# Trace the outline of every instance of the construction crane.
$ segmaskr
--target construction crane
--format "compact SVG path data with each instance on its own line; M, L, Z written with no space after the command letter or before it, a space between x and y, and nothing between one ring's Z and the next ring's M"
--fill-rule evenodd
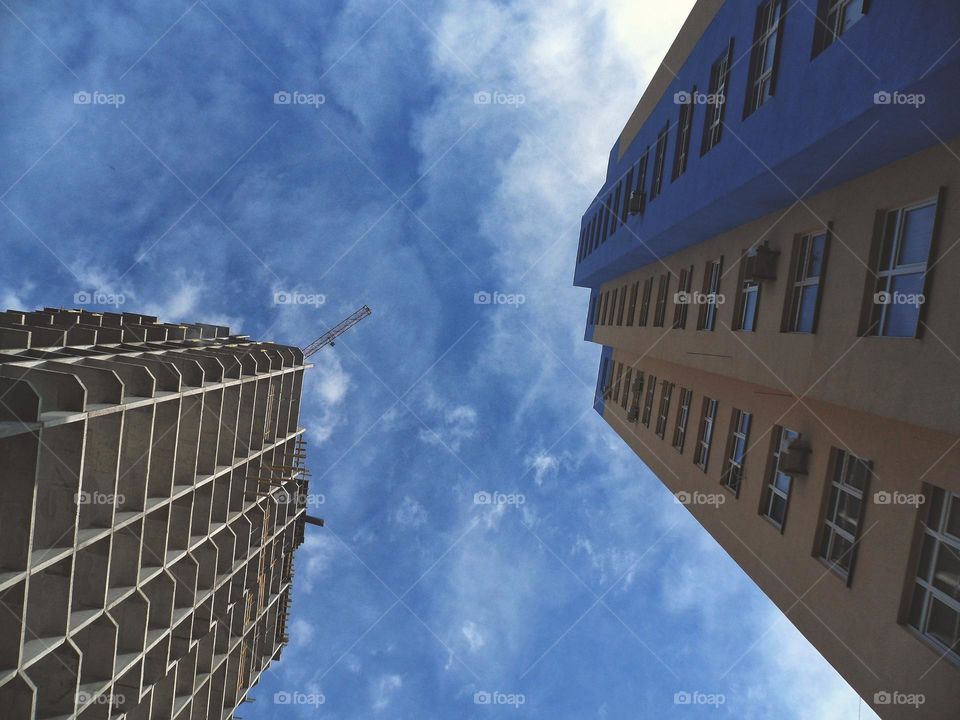
M318 352L324 347L328 345L335 346L335 339L370 315L372 311L366 304L364 306L352 314L336 326L327 332L308 346L302 350L305 359L310 357Z

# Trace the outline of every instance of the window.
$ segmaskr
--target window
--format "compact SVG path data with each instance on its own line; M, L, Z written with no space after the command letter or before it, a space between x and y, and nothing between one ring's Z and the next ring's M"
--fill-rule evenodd
M680 389L679 404L672 444L673 448L682 454L685 442L685 437L689 420L689 414L692 401L692 390L685 388Z
M624 189L621 207L621 218L620 222L625 225L627 221L629 212L630 196L631 196L634 172L632 167L628 172L624 184Z
M607 325L607 313L609 302L609 290L603 294L603 299L601 315L601 325Z
M655 388L657 380L656 376L651 375L648 382L645 398L642 419L643 424L649 428L654 401Z
M743 476L743 467L747 450L752 414L738 409L734 409L731 422L727 454L721 483L739 497Z
M618 226L620 201L622 189L622 182L617 185L613 198L613 202L610 206L611 222L611 227L610 234L613 235L616 231Z
M577 264L582 260L584 251L584 246L585 230L582 226L580 234L577 255Z
M603 399L605 400L607 396L607 374L609 366L609 362L607 358L602 358L598 380L598 393L597 400Z
M596 315L595 313L593 324L596 325L600 324L601 317L602 301L602 293L597 295L596 300Z
M908 619L909 624L955 662L960 662L960 496L934 487L925 506L927 510L922 536L922 547Z
M687 98L687 102L681 103L675 151L672 179L675 180L685 172L688 163L690 140L692 129L694 105L697 90L695 86Z
M669 128L669 123L667 123L659 134L656 147L652 183L650 193L650 201L654 200L661 193L662 187Z
M763 495L761 513L782 531L785 524L792 482L792 477L780 470L780 456L794 439L799 438L799 433L780 427L776 427L774 432L773 457L770 476Z
M675 297L675 307L673 323L673 329L685 329L691 297L693 265L688 268L681 268L679 276L678 291Z
M639 416L640 401L643 393L644 383L644 373L638 370L632 386L633 396L630 407L630 411L633 416L634 423Z
M705 397L703 403L702 414L697 443L694 456L694 463L705 472L707 471L708 463L718 405L716 400Z
M621 401L621 406L626 411L629 400L632 376L632 368L628 366L625 377Z
M651 277L644 281L643 293L641 303L640 316L637 324L641 326L646 326L648 322L650 303L652 294L653 278Z
M867 13L869 0L819 0L817 15L817 26L815 31L812 58L817 56Z
M747 101L744 117L749 116L766 102L775 92L780 49L782 41L786 0L766 0L758 7L753 47L751 55Z
M658 292L654 317L654 327L664 327L666 307L669 289L669 285L670 273L665 273L660 276L658 288Z
M627 326L633 326L639 290L639 280L632 285L630 297L630 301L627 316Z
M861 528L870 473L870 464L838 449L834 449L834 470L828 490L829 496L820 543L819 555L831 568L845 579L849 579L854 564L856 546Z
M618 289L614 288L611 292L611 301L609 306L607 324L613 326L615 321L615 317L617 305L617 301Z
M589 304L587 322L588 325L593 325L595 324L597 296L592 296Z
M620 397L624 367L622 362L617 363L616 378L614 385L612 398L614 402L618 402Z
M756 327L756 317L758 308L760 289L759 283L754 281L744 281L741 286L738 310L738 314L735 320L735 329L751 332L755 331Z
M787 332L815 333L819 306L821 280L824 274L828 235L827 230L816 233L802 236L796 242L794 269L792 275L793 281L785 326Z
M661 383L661 398L655 431L658 436L663 440L666 431L669 411L672 397L673 384L665 381Z
M624 316L625 307L626 299L627 287L625 284L620 291L618 311L617 314L617 325L622 327Z
M647 147L638 162L637 168L635 193L638 197L638 211L641 215L644 212L646 204L646 186L647 170L649 155L649 147Z
M610 211L611 197L609 194L603 204L600 211L603 217L603 224L601 244L606 242L609 235L611 214Z
M923 304L929 254L936 224L938 200L932 200L887 212L883 221L877 276L873 294L868 334L895 337L916 337L919 329L920 310Z
M717 145L722 137L723 125L733 50L733 39L731 38L728 47L712 65L711 72L709 90L706 107L706 116L701 151L702 155Z
M718 305L718 297L721 278L722 258L707 264L704 275L703 290L703 297L700 307L698 322L698 329L712 331L715 327Z

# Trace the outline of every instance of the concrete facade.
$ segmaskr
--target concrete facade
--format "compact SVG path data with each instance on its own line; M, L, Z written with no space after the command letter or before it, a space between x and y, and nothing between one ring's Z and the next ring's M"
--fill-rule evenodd
M960 6L940 0L803 4L701 0L611 151L607 179L582 221L574 284L592 288L584 338L602 346L594 407L691 513L878 714L886 719L960 717L960 327L956 320L960 225L960 106L954 88L960 56L951 46L960 32ZM710 94L719 86L727 94L713 145L708 140L711 103L684 102L694 92ZM765 28L778 43L768 62L777 88L752 108L751 89L763 85ZM850 13L837 36L824 35L832 7ZM914 106L891 107L887 90ZM679 153L686 133L690 152Z
M303 540L307 485L299 410L305 364L301 350L230 334L229 328L202 324L165 324L150 316L47 309L39 312L0 312L0 678L0 713L5 719L74 718L85 720L200 720L231 717L285 643L295 550Z

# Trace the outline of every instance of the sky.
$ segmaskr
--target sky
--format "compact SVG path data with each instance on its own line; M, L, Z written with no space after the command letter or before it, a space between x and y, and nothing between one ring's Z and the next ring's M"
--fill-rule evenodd
M222 323L251 337L304 346L364 303L374 314L317 356L306 380L301 424L307 428L313 513L327 519L326 528L310 527L298 555L289 645L238 713L245 719L725 718L850 720L876 717L591 408L600 348L582 340L589 291L571 286L581 215L603 182L610 148L692 5L692 1L620 0L435 0L86 2L0 0L0 98L0 304L12 308L63 306L156 314L163 320Z

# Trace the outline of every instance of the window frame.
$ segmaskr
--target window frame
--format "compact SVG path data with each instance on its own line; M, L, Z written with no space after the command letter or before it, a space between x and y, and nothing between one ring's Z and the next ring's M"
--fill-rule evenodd
M820 514L820 526L814 550L816 557L846 582L847 586L851 584L856 563L857 553L862 532L872 475L872 463L838 448L833 448L828 482L825 487L824 509ZM860 502L859 511L856 521L856 527L853 533L840 526L837 520L841 503L841 494L849 495ZM835 561L831 560L835 541L838 536L850 544L850 549L844 554L849 554L849 566L845 569ZM848 482L851 473L857 462L865 469L862 490ZM827 542L827 548L822 547Z
M697 87L694 85L687 102L680 104L680 116L678 120L672 176L671 181L675 181L685 173L689 160L695 104L695 98L697 94Z
M645 427L649 428L653 409L655 392L658 378L654 375L650 375L647 379L646 395L645 395L642 414L641 421Z
M776 477L780 474L779 465L780 454L792 441L800 436L800 432L781 426L775 426L771 452L770 465L761 497L760 514L783 534L788 519L790 503L794 483L791 475L783 473L789 480L786 491L776 487ZM773 503L774 496L779 497L784 501L783 519L779 523L770 513Z
M699 309L698 324L698 330L714 331L719 310L717 298L719 294L722 275L723 256L717 259L708 261L704 271L703 292L704 297ZM711 293L714 297L710 299Z
M655 432L658 437L664 439L668 422L669 412L674 384L665 380L661 382L661 390L660 403L658 411Z
M627 285L624 285L620 290L618 307L617 312L617 319L616 326L623 326L624 315L626 302Z
M722 138L726 104L733 61L734 38L731 37L726 50L712 64L703 134L701 145L701 157L718 145ZM708 98L713 98L715 102L710 102Z
M668 121L667 123L658 135L656 146L650 193L649 197L650 203L662 193L667 148L670 125Z
M790 276L784 310L785 314L782 325L782 332L802 334L817 334L820 309L832 235L832 223L828 223L827 227L796 235L794 241L793 256L790 267ZM817 288L813 303L811 330L798 329L803 306L804 290L813 287ZM818 276L808 276L814 241L823 237L823 247Z
M733 493L735 497L739 498L744 474L744 467L749 447L749 437L753 414L734 407L731 417L724 466L721 476L721 485ZM739 445L737 441L742 441L742 453L737 457ZM732 481L736 475L736 482Z
M624 384L621 399L621 405L623 410L627 410L627 408L629 401L633 370L632 366L627 366L624 378Z
M860 0L860 14L849 24L845 23L847 12L850 6L854 4L859 0L819 0L816 12L816 25L811 55L811 60L817 57L847 32L851 28L868 14L870 6L870 0ZM831 22L831 15L836 16Z
M692 389L681 387L680 392L678 410L674 428L674 432L672 442L672 447L682 455L684 450L685 442L689 421L690 411L692 404L693 393Z
M666 309L669 293L670 271L660 275L658 286L653 325L655 327L664 327L665 323Z
M649 314L653 288L653 277L651 276L644 281L643 292L641 298L640 315L638 319L638 326L647 327L649 319Z
M626 326L631 327L633 326L636 313L640 281L635 281L631 287L630 299L626 321Z
M749 68L744 120L758 110L775 94L783 40L785 19L787 11L786 0L764 0L757 8L756 21ZM773 44L773 57L770 57L771 40Z
M697 443L694 454L694 464L706 474L709 466L709 459L716 427L716 418L719 405L717 400L704 396L702 407L701 419L698 430Z
M686 329L689 308L690 304L689 300L691 295L692 289L693 266L692 264L687 268L681 268L678 280L677 296L685 292L689 302L675 302L674 315L672 327L675 329Z

